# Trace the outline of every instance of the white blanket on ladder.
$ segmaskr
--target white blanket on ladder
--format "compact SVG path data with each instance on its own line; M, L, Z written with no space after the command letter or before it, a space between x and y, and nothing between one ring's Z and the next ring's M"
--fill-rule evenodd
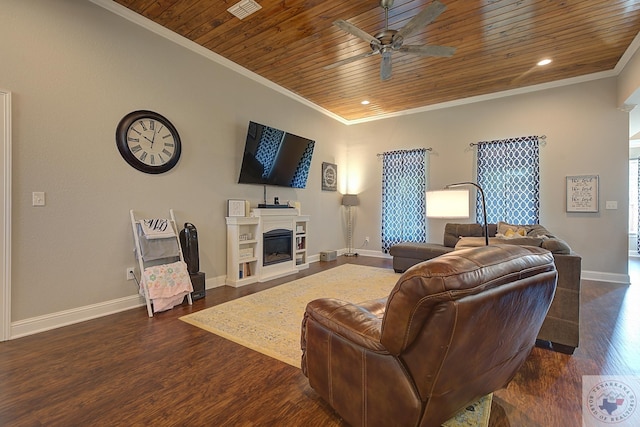
M144 219L140 221L141 228L144 236L148 239L159 239L173 237L176 235L171 223L168 219L161 219Z
M188 293L193 292L193 289L186 263L182 261L178 262L149 267L144 270L143 277L143 285L147 287L149 297L153 303L153 311L158 312L170 309L177 305L181 304L184 298Z

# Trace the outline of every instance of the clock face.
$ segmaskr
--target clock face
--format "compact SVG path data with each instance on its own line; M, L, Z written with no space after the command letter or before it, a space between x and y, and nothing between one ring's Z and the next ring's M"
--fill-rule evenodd
M142 172L156 174L168 171L177 164L181 153L181 142L177 130L166 118L157 113L149 111L135 111L125 116L118 125L116 133L116 142L119 150L124 159L132 166Z

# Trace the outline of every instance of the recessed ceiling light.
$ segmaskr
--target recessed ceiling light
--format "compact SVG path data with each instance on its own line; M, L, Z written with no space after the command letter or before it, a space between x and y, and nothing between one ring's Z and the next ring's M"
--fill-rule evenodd
M547 58L542 60L537 63L538 66L542 66L550 64L552 61L552 60Z
M361 101L362 106L363 105L367 105L370 104L370 101L366 100L365 100Z

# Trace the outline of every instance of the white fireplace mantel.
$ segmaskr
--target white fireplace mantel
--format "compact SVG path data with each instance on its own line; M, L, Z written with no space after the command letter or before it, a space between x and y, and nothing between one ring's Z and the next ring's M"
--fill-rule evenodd
M256 208L251 211L250 217L227 217L227 275L226 284L236 287L256 282L261 282L296 273L301 269L308 268L307 240L308 223L311 218L307 215L300 215L297 209L289 208ZM269 265L263 265L263 234L276 229L291 230L293 235L293 256L291 260Z

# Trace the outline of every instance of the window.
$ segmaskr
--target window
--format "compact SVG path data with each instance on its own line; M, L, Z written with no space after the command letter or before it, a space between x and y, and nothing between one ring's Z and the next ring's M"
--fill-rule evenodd
M387 152L383 154L382 185L382 251L387 254L391 246L401 242L426 242L427 231L426 226L426 207L425 194L427 186L426 159L426 149Z
M497 141L484 142L478 143L477 174L478 184L482 187L485 193L487 216L487 222L492 223L503 221L515 224L539 224L539 142L537 136L531 136ZM484 222L480 197L478 193L476 204L476 220L480 223Z

